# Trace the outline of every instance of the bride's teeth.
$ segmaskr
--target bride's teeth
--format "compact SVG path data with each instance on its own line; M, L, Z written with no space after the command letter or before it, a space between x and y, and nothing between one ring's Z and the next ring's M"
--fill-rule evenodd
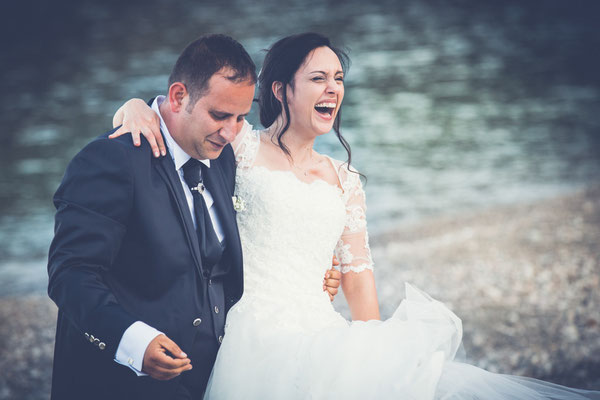
M315 106L316 107L330 108L334 108L336 107L336 103L320 103Z

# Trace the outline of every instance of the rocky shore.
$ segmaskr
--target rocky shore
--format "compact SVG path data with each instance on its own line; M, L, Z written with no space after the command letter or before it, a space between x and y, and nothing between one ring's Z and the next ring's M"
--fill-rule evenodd
M463 341L468 361L494 372L529 376L580 388L600 389L600 187L593 187L573 194L530 204L507 206L467 215L434 219L388 233L372 240L382 317L390 316L403 296L403 282L410 282L446 304L462 319L464 332Z
M376 275L383 318L391 315L403 296L404 281L409 282L446 304L463 320L465 349L470 362L494 372L524 375L582 388L600 389L600 187L593 187L573 194L529 204L500 207L467 215L431 219L371 238L372 248L376 264ZM46 296L31 296L0 299L0 399L47 399L49 395L56 314L56 307ZM340 295L335 305L343 310L342 299Z

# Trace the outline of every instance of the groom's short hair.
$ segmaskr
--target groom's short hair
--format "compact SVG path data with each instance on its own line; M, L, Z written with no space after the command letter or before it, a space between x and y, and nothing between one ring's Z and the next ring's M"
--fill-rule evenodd
M169 87L176 82L180 82L185 85L190 96L190 107L194 105L207 91L210 78L223 68L228 68L232 73L226 78L237 83L249 80L255 84L257 79L255 64L241 44L231 37L220 34L213 34L201 37L188 45L183 51L176 62L169 78Z

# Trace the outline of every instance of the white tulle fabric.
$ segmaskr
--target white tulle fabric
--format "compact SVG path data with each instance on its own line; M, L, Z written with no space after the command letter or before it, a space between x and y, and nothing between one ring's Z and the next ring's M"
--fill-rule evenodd
M368 244L363 193L358 175L350 172L338 162L331 164L338 169L342 190L323 181L305 183L288 171L275 171L255 163L260 146L259 133L247 125L243 128L241 143L236 150L238 165L235 193L246 202L246 209L237 215L244 255L244 296L228 313L224 339L204 399L479 399L547 399L600 398L597 394L579 391L524 378L494 374L469 365L453 361L461 342L462 330L461 320L442 304L410 285L406 285L406 297L392 317L385 321L349 322L334 310L326 293L322 292L322 280L335 248L345 272L356 273L373 268Z

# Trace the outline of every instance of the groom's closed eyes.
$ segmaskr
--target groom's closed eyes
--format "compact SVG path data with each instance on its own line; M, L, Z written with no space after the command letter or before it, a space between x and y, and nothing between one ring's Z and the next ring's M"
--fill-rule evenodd
M209 113L214 120L218 121L222 121L227 119L233 116L233 114L224 112L216 111L209 111ZM248 114L242 114L244 115L240 115L237 117L237 121L239 122L243 121Z

